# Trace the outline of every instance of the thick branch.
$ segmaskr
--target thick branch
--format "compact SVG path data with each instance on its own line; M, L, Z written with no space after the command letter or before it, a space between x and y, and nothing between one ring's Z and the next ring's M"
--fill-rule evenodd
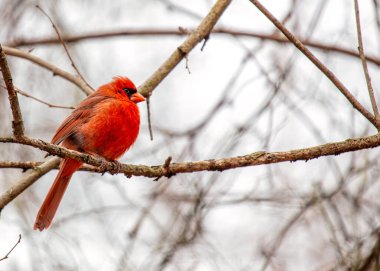
M44 163L43 164L33 168L32 170L23 175L23 177L0 196L0 211L10 202L25 190L37 180L52 169L59 165L60 159L58 158L53 158Z
M157 86L176 66L197 44L208 37L212 29L222 14L228 6L232 0L218 0L212 8L206 17L202 20L200 24L186 39L171 55L160 67L160 68L151 75L139 88L139 92L145 96L150 96L152 92Z
M327 68L319 59L315 57L313 53L297 38L279 21L275 17L257 0L250 0L279 30L309 59L325 76L340 90L340 91L349 101L353 106L356 109L366 118L379 130L380 128L380 122L378 122L374 115L369 112L351 93L344 85L335 75L332 71Z
M337 155L342 153L377 147L380 146L380 134L368 137L353 139L302 149L298 149L285 152L257 152L241 156L192 162L174 163L166 163L161 166L134 165L122 164L119 173L123 173L129 177L133 175L149 177L157 179L164 176L169 177L181 173L187 173L205 171L222 171L237 168L284 162L306 161L324 156ZM62 157L68 157L80 160L95 167L103 166L106 171L113 173L118 166L112 162L105 162L101 158L71 150L39 140L23 137L18 139L14 138L0 138L0 142L7 143L17 143L32 146L48 152L48 153ZM29 172L18 182L6 191L0 198L0 209L6 205L21 193L43 175L52 169L57 167L59 163L59 158L54 158L36 167L33 167L33 171Z
M0 45L0 66L4 81L8 92L8 96L12 112L13 118L12 124L14 137L18 137L23 136L24 132L24 128L23 123L21 111L17 95L15 88L13 84L12 78L2 46Z
M5 54L13 56L22 58L30 61L44 68L53 72L53 75L57 75L61 77L66 79L76 85L81 89L88 95L90 95L93 91L87 84L86 82L82 80L79 76L76 76L59 68L56 66L31 54L17 49L4 46L3 45L3 50Z
M313 147L282 152L267 152L261 151L241 156L192 162L174 163L163 166L156 166L136 165L122 164L120 172L130 176L142 176L154 178L164 176L170 176L180 173L187 173L203 171L222 171L230 169L267 164L271 164L283 162L306 161L324 156L335 155L343 153L372 148L380 146L380 133L376 135L354 139L348 139L344 141L325 144ZM0 138L0 142L7 143L17 143L32 146L56 156L74 158L96 167L103 165L106 171L113 172L117 166L114 162L105 162L101 158L71 150L39 140L26 137L20 139L10 138Z

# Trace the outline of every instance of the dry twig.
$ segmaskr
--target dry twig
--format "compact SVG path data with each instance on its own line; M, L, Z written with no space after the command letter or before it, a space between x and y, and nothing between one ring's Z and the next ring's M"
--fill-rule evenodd
M5 256L0 259L0 261L2 261L8 258L9 256L16 247L21 241L21 234L19 234L19 236L18 240L15 244Z
M71 109L72 109L76 108L72 106L64 106L52 104L38 98L33 96L26 92L16 87L15 86L15 91L25 97L29 98L45 105L51 108ZM0 85L2 88L6 89L6 87L2 85Z
M34 169L44 164L46 162L38 161L0 161L0 168L9 169L21 169L25 171L30 169ZM81 171L96 172L99 170L95 167L87 165L83 165L77 170ZM57 167L51 169L59 169L58 165Z
M59 31L57 26L55 24L52 19L48 14L47 12L42 9L39 5L36 5L36 8L40 10L49 20L58 37L58 38L64 49L70 61L72 66L76 72L77 74L86 85L94 91L93 89L85 79L84 77L79 70L72 57Z
M17 95L9 68L4 52L3 48L0 43L0 66L4 81L5 82L8 93L8 97L10 104L12 112L13 118L12 125L13 129L13 133L15 137L22 137L24 134L24 129L21 111Z
M150 104L150 97L149 95L146 99L147 111L148 127L150 138L152 142L153 140L153 133L151 121L151 117Z
M379 119L380 116L379 113L371 81L366 60L362 38L361 27L360 20L359 5L357 0L354 0L355 13L357 30L358 40L358 49L361 60L366 81L370 99L372 107L374 112L375 118Z

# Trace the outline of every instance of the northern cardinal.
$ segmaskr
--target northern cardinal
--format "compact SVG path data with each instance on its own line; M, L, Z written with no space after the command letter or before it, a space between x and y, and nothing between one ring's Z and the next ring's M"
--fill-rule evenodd
M139 110L136 104L145 100L143 96L137 92L134 84L126 77L114 77L112 82L99 87L99 89L82 101L69 117L68 116L57 130L51 141L52 144L61 144L66 148L102 157L110 161L114 161L130 148L135 141L139 132L140 120ZM73 174L84 162L69 158L65 158L61 162L59 171L37 215L33 229L41 231L49 227L61 201L71 178Z

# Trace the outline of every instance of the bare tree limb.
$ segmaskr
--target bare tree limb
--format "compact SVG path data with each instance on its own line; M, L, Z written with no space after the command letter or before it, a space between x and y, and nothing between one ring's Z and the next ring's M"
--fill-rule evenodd
M25 170L34 169L39 166L43 165L46 162L38 161L0 161L0 168L9 169L20 169ZM95 167L87 165L83 165L77 170L84 171L95 172L99 172L99 170ZM51 169L59 169L58 165L57 167Z
M3 50L5 54L25 59L30 61L44 68L53 72L53 75L57 75L65 79L66 79L76 85L88 95L90 95L93 91L81 78L63 70L52 64L48 62L29 53L14 48L6 47L8 46L3 46Z
M0 261L2 261L8 258L9 256L16 247L21 241L21 234L19 234L19 236L18 240L15 244L5 256L0 259Z
M202 20L200 24L186 39L170 56L139 88L139 92L146 97L150 96L152 92L157 86L176 66L183 58L187 56L190 52L197 44L203 40L208 37L212 29L222 14L228 6L232 0L218 0L209 12L207 16Z
M354 0L355 13L357 30L358 40L358 49L361 60L366 81L370 99L372 107L374 112L375 118L379 119L380 116L379 113L371 81L366 60L362 38L361 28L360 17L359 9L359 5L357 0Z
M15 86L15 91L25 97L29 98L45 105L51 108L71 109L72 109L76 108L72 106L65 106L53 104L50 103L33 96L26 92L16 87ZM6 89L6 87L2 85L0 85L2 88Z
M24 129L21 111L16 91L13 82L9 67L2 47L0 43L0 66L4 81L5 82L8 93L8 97L10 104L12 112L13 118L12 125L13 129L13 133L16 138L21 137L24 135Z
M380 122L365 108L363 106L351 93L344 85L335 75L332 71L327 68L308 48L283 25L257 0L250 0L250 2L256 6L286 37L326 76L340 91L348 100L353 106L357 110L375 126L379 131L380 127Z
M37 180L52 169L55 168L59 165L60 159L56 157L51 159L40 165L35 167L29 172L25 174L12 186L0 196L0 211L10 202L25 190Z
M322 145L301 149L297 149L283 152L267 152L261 151L241 156L192 162L172 163L168 165L155 166L137 165L122 164L119 172L129 176L143 176L153 178L170 175L171 176L180 173L187 173L203 171L222 171L230 169L267 164L273 164L283 162L307 161L313 159L325 156L338 155L343 153L378 147L380 144L380 134L375 135L362 138L348 139L344 141L329 143ZM67 157L79 160L90 165L98 167L102 165L106 172L114 173L117 166L114 162L106 162L101 158L71 150L39 140L26 137L16 138L7 137L5 138L0 138L0 142L5 143L14 143L32 146L39 149L60 157Z

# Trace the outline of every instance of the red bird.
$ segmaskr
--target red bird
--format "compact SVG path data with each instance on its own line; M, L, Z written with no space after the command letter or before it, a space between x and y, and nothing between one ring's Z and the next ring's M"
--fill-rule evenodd
M135 85L126 77L114 77L112 82L104 85L80 103L76 109L65 120L57 130L51 141L52 144L61 144L66 148L102 157L110 161L114 161L130 148L135 141L139 132L140 120L139 110L136 104L146 99L137 92ZM34 228L41 231L49 227L61 201L71 178L73 174L84 162L69 158L65 158L61 162L59 171L37 215Z

